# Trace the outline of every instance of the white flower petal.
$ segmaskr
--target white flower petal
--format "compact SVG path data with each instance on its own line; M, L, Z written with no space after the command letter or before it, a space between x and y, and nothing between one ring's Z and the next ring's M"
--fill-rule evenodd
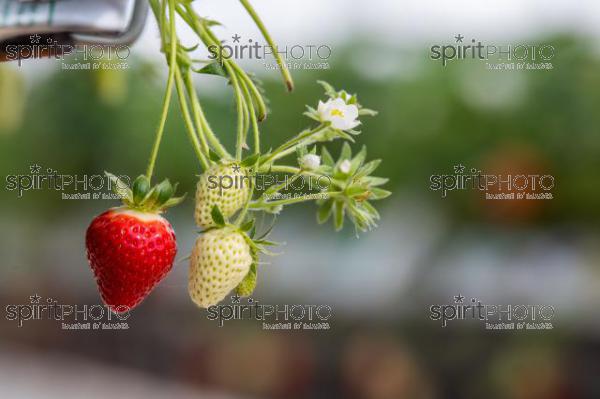
M328 100L332 102L331 103L332 108L344 109L346 108L346 104L344 100L343 99L338 97L332 100Z
M334 129L345 130L349 128L349 125L345 118L338 116L334 116L330 118L331 124L331 125Z
M358 117L358 108L357 106L353 104L348 104L350 105L347 105L344 113L348 118L355 119Z

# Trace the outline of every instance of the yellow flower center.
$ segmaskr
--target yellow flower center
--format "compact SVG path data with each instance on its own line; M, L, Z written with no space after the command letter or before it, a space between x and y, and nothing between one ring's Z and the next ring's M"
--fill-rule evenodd
M344 117L344 113L339 109L334 109L330 111L331 116L337 116Z

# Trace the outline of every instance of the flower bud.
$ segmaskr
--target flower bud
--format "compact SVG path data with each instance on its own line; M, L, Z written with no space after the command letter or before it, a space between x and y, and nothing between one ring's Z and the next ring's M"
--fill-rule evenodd
M320 166L321 161L320 156L313 154L306 154L299 160L299 164L302 170L312 171L316 169Z
M347 174L350 172L351 167L351 163L350 161L346 159L347 160L342 161L339 167L339 169L342 173Z

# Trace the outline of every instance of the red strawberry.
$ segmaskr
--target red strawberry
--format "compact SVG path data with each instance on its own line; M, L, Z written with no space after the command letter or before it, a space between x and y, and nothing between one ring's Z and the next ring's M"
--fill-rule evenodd
M177 250L175 234L169 222L159 214L162 208L179 203L182 198L171 198L174 190L168 181L161 183L151 190L146 178L137 178L132 192L113 176L108 175L119 186L117 191L122 195L125 206L108 210L95 218L87 229L86 244L88 260L96 278L103 301L115 312L127 311L139 304L166 275L171 270Z

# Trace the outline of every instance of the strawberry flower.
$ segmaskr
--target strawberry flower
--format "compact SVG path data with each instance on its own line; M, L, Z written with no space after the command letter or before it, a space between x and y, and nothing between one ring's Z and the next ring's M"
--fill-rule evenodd
M328 98L325 102L319 101L317 109L307 106L307 110L304 115L330 128L325 129L313 136L313 142L326 141L339 137L352 141L352 137L347 134L356 135L361 132L353 130L362 123L357 119L361 116L372 116L377 115L375 111L365 108L359 103L356 95L352 95L343 90L337 91L330 85L323 81L317 81L323 87Z
M348 130L356 127L361 123L358 120L358 107L354 104L348 104L340 97L334 99L330 99L324 103L320 100L319 102L317 110L321 122L330 122L332 127L339 130Z

